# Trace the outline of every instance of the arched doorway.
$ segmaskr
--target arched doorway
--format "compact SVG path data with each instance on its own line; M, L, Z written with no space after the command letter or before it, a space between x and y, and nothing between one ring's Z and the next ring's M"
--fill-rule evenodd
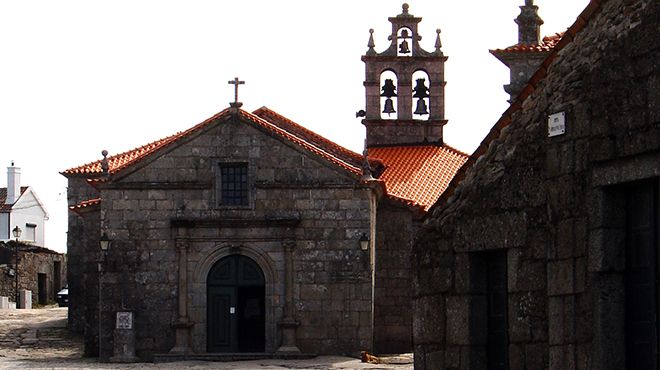
M216 262L209 272L207 280L207 352L265 352L265 282L263 272L254 260L242 255L230 255Z

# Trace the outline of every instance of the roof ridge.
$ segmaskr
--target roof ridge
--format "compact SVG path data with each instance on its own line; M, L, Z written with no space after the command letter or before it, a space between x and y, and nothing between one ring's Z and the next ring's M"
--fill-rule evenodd
M268 129L298 145L303 147L328 160L356 174L361 174L362 171L359 165L352 164L341 158L337 157L336 154L324 149L297 136L272 122L253 114L242 110L238 111L247 118L252 120L263 127Z
M539 42L535 43L523 43L519 42L504 48L490 49L489 52L494 55L497 54L515 52L549 52L554 49L561 40L565 33L566 32L556 32L555 34L549 35L544 36Z
M276 125L283 123L293 126L295 129L300 130L305 134L312 136L316 140L320 141L321 143L330 145L334 149L354 160L360 161L364 160L364 156L345 147L307 128L271 109L265 106L263 106L251 113L265 120L260 114L270 115L284 122L270 122ZM328 150L328 147L323 149Z
M184 137L211 122L227 112L228 108L219 112L199 123L183 131L179 131L174 134L153 141L138 147L107 157L108 162L111 163L109 173L115 173L144 158L155 151L164 147L175 141L179 138ZM69 174L85 174L100 173L102 160L97 160L75 167L60 172L64 175ZM142 154L135 158L126 160L125 163L113 166L114 162L118 161L137 154Z

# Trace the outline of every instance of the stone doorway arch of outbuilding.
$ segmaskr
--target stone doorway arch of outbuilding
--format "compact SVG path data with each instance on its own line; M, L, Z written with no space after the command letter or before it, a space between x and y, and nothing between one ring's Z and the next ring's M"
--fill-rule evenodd
M196 266L192 288L193 298L192 303L193 323L193 350L198 353L235 352L274 352L277 347L277 328L275 314L282 311L277 309L276 303L282 301L282 297L278 297L276 287L279 281L275 272L274 264L271 258L257 247L220 245ZM257 340L258 350L253 346L239 346L237 335L240 328L235 333L234 342L227 345L218 345L217 336L209 332L209 326L219 324L209 319L209 311L212 307L217 311L224 304L231 304L231 298L237 305L242 298L242 305L246 304L245 299L256 294L260 295L263 309L263 333L259 333L262 337L261 344ZM262 277L262 282L245 289L241 299L239 292L241 285L246 287L251 284L224 284L211 276L214 269L218 269L223 264L227 262L235 267L242 265L260 273ZM239 308L235 304L233 316L239 314ZM231 306L224 307L230 312ZM238 275L234 279L241 279Z

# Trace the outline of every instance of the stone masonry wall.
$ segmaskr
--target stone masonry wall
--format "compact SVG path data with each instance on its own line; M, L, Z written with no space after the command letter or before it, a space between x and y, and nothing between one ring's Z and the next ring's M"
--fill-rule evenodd
M379 204L377 217L375 289L374 294L374 351L380 354L409 353L412 348L412 331L411 271L409 264L412 240L417 225L414 225L412 214L409 209L393 204L389 200L384 200Z
M298 346L302 351L312 353L354 353L371 346L371 279L357 242L362 233L369 233L369 211L370 190L348 175L244 123L228 121L221 122L154 159L144 161L132 172L102 188L101 224L113 241L103 285L103 322L102 357L111 355L112 312L123 309L136 311L137 354L146 360L156 353L167 353L174 345L174 330L171 325L177 320L178 260L171 220L187 220L196 225L187 229L188 251L188 305L193 349L200 353L206 352L206 277L210 268L222 257L232 254L242 254L256 260L266 275L266 351L274 351L280 344L280 330L277 324L281 319L284 300L284 268L283 245L285 241L293 241L294 299L294 315L299 324L297 330ZM250 197L249 206L228 208L216 205L216 167L223 162L248 162ZM280 220L289 220L296 225L284 225ZM223 224L225 220L234 220L232 225Z
M508 269L508 360L510 369L582 369L586 368L619 369L625 366L622 313L622 240L610 232L606 215L612 215L608 194L613 186L660 177L660 71L658 65L660 50L657 35L660 7L656 0L611 0L601 2L603 7L559 54L544 79L485 153L468 172L446 205L439 207L420 230L413 248L414 286L414 334L416 369L465 369L486 368L487 360L483 286L484 274L481 262L489 249L505 253ZM566 134L551 138L547 134L548 114L566 112Z
M84 353L88 356L98 356L98 272L97 265L100 255L100 247L98 242L100 237L100 210L96 208L79 213L69 211L67 239L67 252L68 262L67 277L69 288L68 326L71 331L83 334L84 342ZM85 200L94 199L100 196L99 191L88 184L84 178L78 177L69 177L67 192L69 206L74 206Z
M32 291L32 300L33 306L37 305L39 301L38 274L46 274L46 295L47 303L54 303L56 300L56 293L66 285L67 268L66 255L54 252L30 252L31 246L20 243L19 250L18 282L19 290L26 289ZM7 249L11 251L10 263L0 265L0 296L8 296L10 301L14 301L16 296L15 283L15 278L9 275L9 269L13 269L14 265L13 242L5 244ZM57 286L54 267L55 262L60 263L59 290Z

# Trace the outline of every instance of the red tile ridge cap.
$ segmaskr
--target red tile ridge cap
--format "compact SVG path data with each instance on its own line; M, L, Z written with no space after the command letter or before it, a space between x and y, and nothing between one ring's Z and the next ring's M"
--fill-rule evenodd
M514 52L549 52L554 49L561 39L564 36L565 32L560 32L553 35L546 36L538 43L518 43L502 49L502 48L488 50L492 54L504 54Z
M251 113L239 109L239 114L244 118L249 120L262 127L283 138L337 165L357 175L362 175L362 169L359 167L344 160L322 148L307 141L291 133L271 122Z
M147 157L157 150L167 146L173 142L194 132L209 124L209 123L225 114L229 109L229 107L198 124L186 130L178 132L174 134L154 141L136 148L129 150L107 157L109 168L109 173L113 174ZM96 160L80 166L68 169L59 173L63 175L93 175L102 173L101 164L103 160Z
M522 108L522 103L527 97L533 93L540 82L545 78L548 68L559 52L567 45L572 42L574 38L589 22L594 15L601 9L603 4L609 0L590 0L589 3L563 35L556 45L545 59L541 66L531 77L530 81L498 120L470 157L457 172L437 201L429 210L429 214L432 214L433 209L442 204L446 204L448 200L453 194L465 175L465 172L474 165L481 156L487 152L488 147L492 141L498 138L503 128L511 124L513 114ZM562 37L568 35L572 37Z
M69 209L74 212L79 213L81 210L101 204L102 199L100 198L93 198L95 199L91 199L79 202L78 204L70 206Z
M345 156L348 160L352 161L354 165L360 166L364 160L364 156L344 147L301 125L271 109L264 105L251 113L270 122L275 125L295 135L302 134L301 140L312 141L312 144L323 147L323 150L331 152L336 155ZM369 158L371 165L383 165L378 159ZM271 117L274 121L266 119ZM282 127L284 125L289 127ZM293 128L294 132L291 132Z

